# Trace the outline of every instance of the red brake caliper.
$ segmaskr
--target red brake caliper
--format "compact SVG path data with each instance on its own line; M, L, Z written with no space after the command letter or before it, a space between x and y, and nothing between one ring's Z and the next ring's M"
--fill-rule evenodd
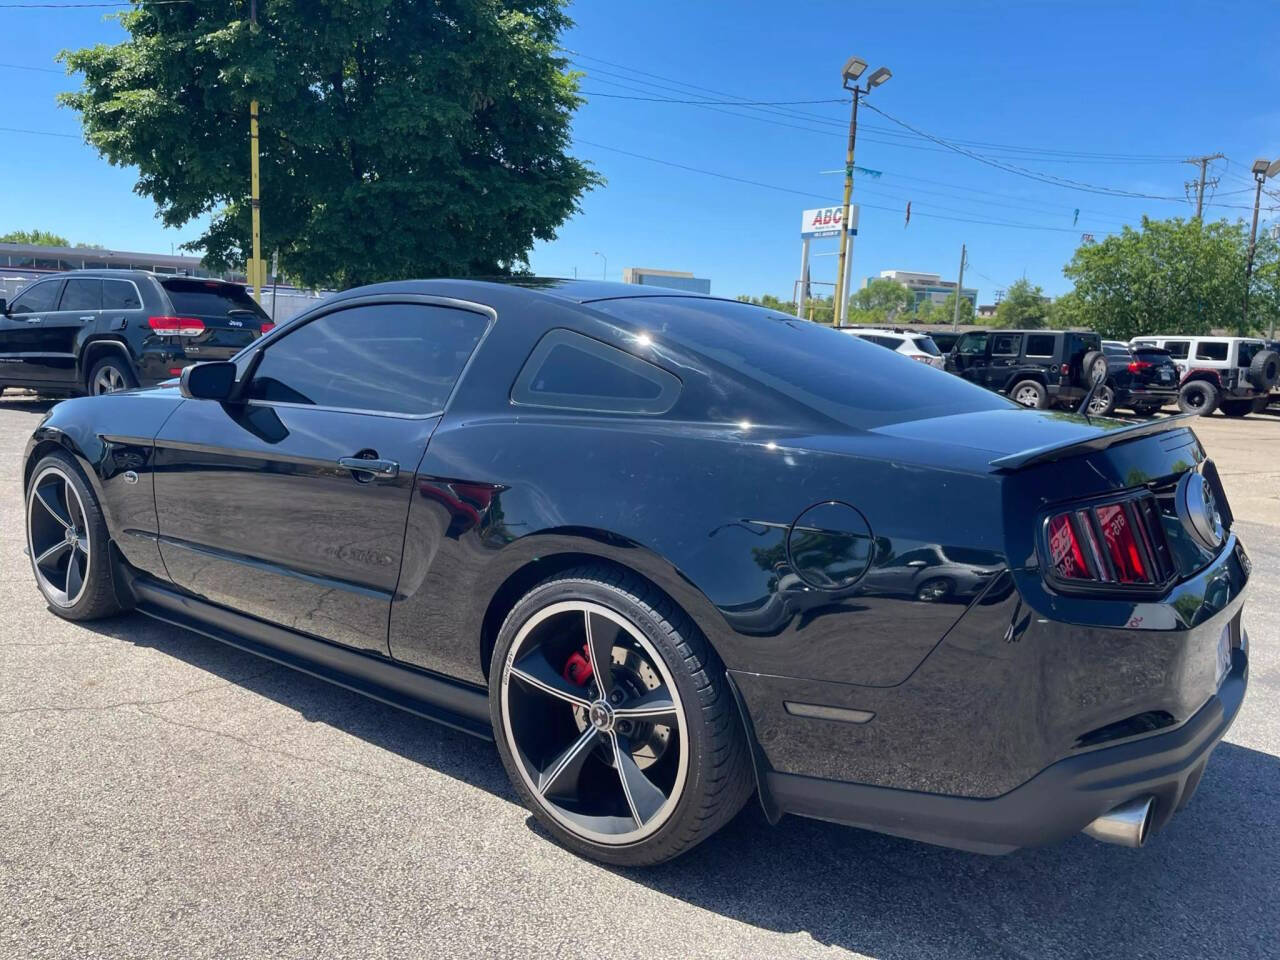
M583 650L573 652L568 658L562 672L565 679L578 686L586 686L592 677L592 671L589 648L584 644Z

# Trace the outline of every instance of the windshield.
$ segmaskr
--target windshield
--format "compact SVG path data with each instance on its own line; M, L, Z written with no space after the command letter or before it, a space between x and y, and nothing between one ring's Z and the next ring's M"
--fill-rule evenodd
M927 336L917 336L911 339L916 347L923 352L935 357L941 356L941 352L931 337Z
M669 337L671 341L762 386L770 388L846 425L867 428L943 415L1010 408L1010 402L971 383L828 327L741 302L675 297L641 297L591 302L587 305L631 323L654 338Z

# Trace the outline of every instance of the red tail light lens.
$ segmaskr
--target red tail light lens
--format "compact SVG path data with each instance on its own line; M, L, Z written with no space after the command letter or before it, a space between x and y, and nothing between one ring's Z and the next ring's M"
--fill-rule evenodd
M276 323L269 321L263 321L260 326L260 334L264 335L274 329Z
M1066 363L1061 365L1060 372L1062 376L1070 376L1070 365Z
M1150 495L1124 499L1063 512L1049 518L1046 529L1050 579L1077 585L1153 587L1162 585L1172 578L1174 571L1158 508Z
M1129 373L1138 373L1150 369L1153 365L1152 363L1145 361L1133 361L1128 366Z
M148 318L148 324L153 331L159 335L168 336L193 337L201 335L205 330L205 324L200 319L171 316L153 316Z

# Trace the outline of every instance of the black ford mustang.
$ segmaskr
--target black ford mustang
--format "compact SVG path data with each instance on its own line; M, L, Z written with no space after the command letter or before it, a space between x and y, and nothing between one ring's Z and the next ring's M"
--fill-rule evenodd
M372 286L338 295L225 360L186 368L178 384L61 403L33 436L24 465L27 535L35 578L55 614L85 620L130 608L252 651L482 737L493 737L519 794L554 836L577 851L612 863L652 863L677 855L717 830L756 792L770 818L793 812L989 854L1058 841L1078 831L1136 847L1186 803L1245 695L1248 641L1240 621L1249 569L1215 471L1184 420L1131 425L1023 409L988 391L840 333L751 305L648 288L573 282L416 281Z

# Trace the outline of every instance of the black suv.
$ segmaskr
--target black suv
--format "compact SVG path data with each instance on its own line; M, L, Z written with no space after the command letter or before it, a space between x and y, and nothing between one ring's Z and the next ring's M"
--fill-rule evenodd
M995 330L966 332L956 343L946 361L946 369L983 387L1005 394L1024 406L1041 409L1057 403L1076 404L1082 400L1090 383L1088 372L1106 364L1099 334L1092 332L1071 332L1044 330ZM1095 415L1107 415L1115 407L1115 391L1103 384L1095 393L1088 412Z
M1180 374L1169 351L1155 347L1143 345L1130 346L1120 341L1103 341L1103 350L1107 358L1109 372L1106 386L1115 392L1115 405L1129 408L1142 417L1151 415L1166 405L1177 402L1180 379Z
M58 274L29 283L8 304L0 297L0 387L28 387L46 394L98 394L161 382L179 374L184 366L197 361L228 358L274 325L242 285L217 280L161 275L135 270L84 270Z

